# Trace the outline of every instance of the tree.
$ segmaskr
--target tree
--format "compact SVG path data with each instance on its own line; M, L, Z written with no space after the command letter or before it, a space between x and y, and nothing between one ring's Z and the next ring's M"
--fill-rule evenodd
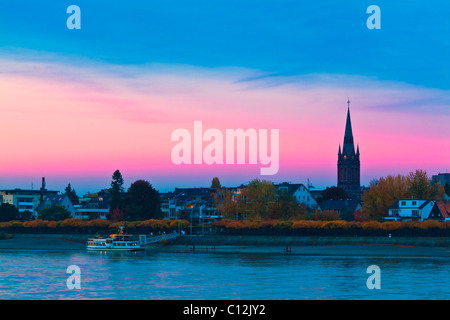
M367 217L368 220L377 220L386 215L390 206L400 199L408 197L408 186L406 178L401 175L394 176L390 175L386 177L381 177L376 185L372 184L369 187L369 191L365 190L362 196L362 200L364 204L362 210L363 214Z
M221 188L213 192L213 202L216 209L219 215L221 215L223 219L235 219L237 212L237 203L233 199L233 192L230 190L225 188Z
M440 200L444 196L444 192L445 188L440 184L431 184L431 180L427 177L427 172L422 170L417 170L414 172L412 172L407 176L408 190L412 198L413 197L416 199L431 199Z
M14 220L19 220L19 214L18 210L14 205L7 203L2 203L0 206L0 222L2 222Z
M70 182L65 189L65 193L68 197L72 203L73 205L78 204L79 200L79 197L77 195L75 190L73 189L72 188Z
M124 202L124 212L125 220L130 221L139 221L151 219L158 219L162 218L162 214L160 206L159 192L155 190L149 182L144 180L136 180L130 187L127 192Z
M110 189L111 198L110 203L110 213L112 213L114 209L118 208L122 208L123 204L122 202L124 190L123 186L124 182L123 178L119 170L116 170L113 174Z
M250 219L267 219L269 211L269 206L274 204L272 203L276 201L277 196L275 187L270 181L254 179L248 185L243 191L238 200L238 207L239 213L243 215L243 218Z
M278 190L275 187L270 181L262 181L255 179L242 191L242 193L233 200L233 193L231 190L224 188L219 189L213 192L213 201L216 209L223 219L250 219L248 220L261 219L265 220L272 219L287 219L303 217L307 211L306 206L299 206L296 201L294 196L284 191Z
M70 213L67 209L60 205L53 205L53 206L43 209L38 210L38 219L53 221L58 221L66 219L71 218L71 214Z
M113 210L113 211L111 215L111 221L116 222L123 221L124 219L124 214L123 210L117 207Z
M278 190L276 193L276 200L269 203L268 210L267 219L279 219L286 220L298 217L306 211L306 207L300 207L297 202L293 195L285 191Z
M218 177L214 177L212 180L211 184L211 188L216 189L220 189L221 187L221 185Z
M19 212L20 219L22 222L27 221L28 221L32 220L33 216L33 214L30 210L26 210L24 211L20 213Z

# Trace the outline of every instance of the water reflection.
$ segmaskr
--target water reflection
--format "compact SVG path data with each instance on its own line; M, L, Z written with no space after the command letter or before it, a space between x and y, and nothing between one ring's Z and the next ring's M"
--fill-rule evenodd
M311 256L279 253L231 252L192 252L188 251L176 252L150 251L124 252L102 251L18 252L6 252L0 252L0 273L2 277L0 284L0 299L256 299L448 299L450 295L450 285L447 275L450 265L450 258L419 257L421 258L352 256ZM367 275L366 270L368 266L375 264L381 268L381 290L368 290L366 286ZM81 290L69 290L66 285L67 276L66 270L69 265L78 265L81 270Z

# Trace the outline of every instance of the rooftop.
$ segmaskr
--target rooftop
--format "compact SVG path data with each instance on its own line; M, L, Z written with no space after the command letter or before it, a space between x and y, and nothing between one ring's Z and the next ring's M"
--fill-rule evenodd
M18 188L14 189L6 189L0 190L0 192L2 195L11 194L21 195L30 194L57 194L60 192L58 191L45 190L27 189L23 189Z

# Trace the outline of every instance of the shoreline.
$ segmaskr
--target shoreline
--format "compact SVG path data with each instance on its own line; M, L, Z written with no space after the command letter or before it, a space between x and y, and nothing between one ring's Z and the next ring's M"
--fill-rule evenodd
M450 257L450 238L402 238L392 239L381 237L301 237L279 236L233 236L211 235L209 236L185 236L169 242L149 245L144 247L146 252L193 253L261 253L306 255L349 256L367 256L424 257ZM0 251L11 250L17 250L21 251L28 250L40 250L57 251L61 250L84 251L86 240L91 235L69 234L14 234L11 239L0 240ZM290 247L291 251L285 250Z
M374 237L325 237L315 236L311 237L279 236L229 236L215 235L211 236L184 237L176 239L172 245L163 246L159 245L163 250L177 251L192 251L194 245L196 252L230 252L295 254L306 255L349 256L361 255L374 256L395 256L399 257L404 256L430 257L434 256L439 257L450 257L450 238L402 238ZM290 248L290 252L286 249Z
M205 236L185 236L176 239L172 244L183 245L212 245L263 246L289 246L298 245L305 246L328 245L392 245L403 246L426 247L450 247L450 237L394 237L368 236L362 237L340 236L277 236L273 235L269 236L251 236L229 235L207 235Z
M359 256L382 257L435 257L450 258L450 248L446 247L414 247L391 245L356 245L302 245L289 247L291 251L286 252L284 247L274 246L225 246L195 246L194 250L189 246L175 245L164 248L159 247L153 250L168 252L215 253L246 253L296 255L313 256L340 256L344 257Z

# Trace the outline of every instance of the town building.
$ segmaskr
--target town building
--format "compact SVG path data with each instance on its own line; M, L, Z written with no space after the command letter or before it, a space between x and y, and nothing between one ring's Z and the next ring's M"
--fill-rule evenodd
M305 185L301 184L295 184L284 182L275 186L278 190L287 192L293 196L298 204L306 206L306 208L313 210L317 207L317 202L315 198L310 191Z
M439 173L436 175L432 175L432 180L431 178L432 183L438 183L445 186L446 184L450 184L450 173Z
M431 219L444 222L450 221L450 202L446 200L420 199L401 199L396 201L393 205L388 208L389 211L384 220L403 221L425 221Z
M106 189L93 194L87 194L80 198L79 204L75 205L75 213L74 217L84 219L90 219L94 218L107 219L110 209L110 196L109 191Z
M428 219L432 210L436 203L434 200L424 199L399 199L392 205L388 209L388 214L385 218L385 220L390 221L424 221Z
M184 219L194 223L207 223L221 218L216 209L213 202L213 193L216 190L212 188L205 188L177 188L172 192L164 193L160 195L161 209L164 215L163 219L168 220Z
M73 205L68 196L64 194L62 195L52 194L54 195L47 195L44 199L40 204L33 212L34 217L37 218L38 216L39 210L45 209L53 206L58 205L64 208L69 211L71 217L75 217L75 213L76 213L74 205Z
M353 198L353 199L326 200L321 201L318 206L318 210L322 212L326 210L337 211L339 214L341 219L348 220L354 220L359 221L362 219L361 210L361 202L357 199Z
M241 184L240 186L234 187L227 187L224 189L230 190L232 193L232 201L234 202L238 201L239 197L240 197L247 186L248 185Z
M450 173L439 173L436 175L432 175L431 182L431 184L439 184L443 185L445 189L445 193L443 199L449 201L450 201Z
M30 189L22 189L18 188L14 189L8 189L0 190L1 197L2 199L2 203L7 203L15 206L18 210L19 214L26 211L33 212L40 204L46 196L56 195L60 192L56 191L51 191L46 189L45 180L45 176L42 179L42 187L38 190Z

